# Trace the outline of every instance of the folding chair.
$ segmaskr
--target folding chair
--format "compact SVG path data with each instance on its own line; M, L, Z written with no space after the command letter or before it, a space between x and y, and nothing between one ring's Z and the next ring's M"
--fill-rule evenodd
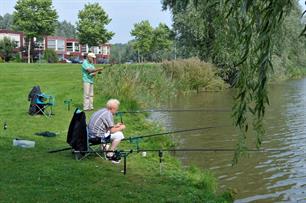
M30 105L28 113L31 115L32 115L42 114L48 117L53 114L52 109L52 108L55 104L55 98L56 97L45 94L44 95L41 91L40 86L34 86L28 95L28 101L30 101Z
M43 94L37 94L33 104L37 109L36 113L34 114L42 114L47 117L50 117L52 115L53 111L53 107L55 104L55 97L50 95L45 94L41 93Z
M107 138L107 140L96 137L97 138L89 138L87 134L86 117L85 113L84 112L79 110L80 109L76 109L74 113L73 117L70 123L68 132L67 137L67 142L72 148L72 153L74 156L76 160L81 160L93 154L98 156L103 159L106 159L106 153L105 153L107 145L111 142ZM95 148L96 145L99 148Z

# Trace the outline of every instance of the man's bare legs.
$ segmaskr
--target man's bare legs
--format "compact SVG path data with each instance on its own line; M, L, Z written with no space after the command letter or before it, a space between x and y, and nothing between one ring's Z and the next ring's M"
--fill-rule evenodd
M108 150L108 151L112 151L112 152L108 152L107 155L108 156L110 157L113 156L114 153L113 152L114 151L115 151L118 145L120 144L121 140L120 139L116 139L114 140L113 140L111 145L109 149Z

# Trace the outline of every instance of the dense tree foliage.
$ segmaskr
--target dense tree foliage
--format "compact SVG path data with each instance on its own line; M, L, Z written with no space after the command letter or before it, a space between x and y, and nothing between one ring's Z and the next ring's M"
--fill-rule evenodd
M14 24L18 31L23 31L27 39L28 45L28 63L30 63L31 42L32 42L34 37L40 37L52 34L55 29L58 16L56 10L53 8L51 0L18 0L15 6L15 10L13 15L14 17Z
M13 56L14 52L14 48L18 47L17 46L16 42L13 41L6 37L4 37L4 38L0 40L0 58L4 59L4 61L9 61Z
M235 35L229 34L230 30L228 30L230 25L225 24L221 18L223 10L219 7L212 9L216 15L212 18L207 14L203 16L202 14L203 4L197 4L197 8L191 1L183 12L175 12L173 16L173 28L177 34L176 39L178 56L182 58L198 57L205 61L211 61L219 67L219 74L228 82L233 84L236 74L238 70L234 63L240 59L239 51L240 41L235 39ZM303 66L305 62L303 61L305 52L305 42L303 38L297 38L302 29L300 19L301 12L297 6L297 4L295 4L292 10L286 18L279 31L275 33L273 40L275 43L275 48L273 52L273 57L274 71L273 78L283 77L281 78L291 77L298 73L300 69L296 68ZM219 2L218 0L214 2L209 1L213 3ZM205 4L205 7L212 6ZM293 53L295 49L295 55ZM289 57L288 53L291 53Z
M52 49L47 49L43 51L45 52L44 53L43 56L44 60L48 62L49 63L54 63L58 62L58 57L56 51Z
M75 38L76 36L76 26L71 23L65 20L61 22L59 20L56 24L55 32L51 34L53 34L57 36L61 36L69 38ZM13 15L12 15L8 13L2 16L0 14L0 29L16 30L13 25ZM19 31L18 29L17 31Z
M246 0L205 0L201 1L195 0L163 0L164 9L168 8L172 11L174 23L174 28L177 33L177 39L185 55L194 54L204 60L213 62L223 69L224 73L224 77L229 75L232 83L238 90L234 107L234 114L235 125L241 129L241 134L236 157L240 156L241 149L246 148L245 144L249 123L248 113L254 114L253 126L256 132L257 147L261 145L261 137L264 132L262 121L265 111L266 104L269 103L267 91L267 85L272 68L272 60L277 48L278 35L286 30L291 30L291 28L284 27L284 20L292 8L297 7L297 2L288 0L281 1L275 0L258 1ZM292 37L286 34L282 36L286 38ZM293 50L298 51L296 46Z
M149 21L145 20L135 24L133 30L131 31L131 35L135 37L134 49L137 50L138 56L139 57L138 62L142 61L150 55L152 49L153 39L153 34L154 28L150 25Z
M149 21L145 20L135 24L133 29L130 34L135 38L133 45L134 49L137 51L138 57L138 61L160 61L169 58L169 53L171 50L173 42L172 36L173 36L171 29L166 25L162 23L159 24L158 27L154 28L150 25Z
M306 39L299 36L303 28L303 24L302 24L300 19L301 15L301 10L295 5L292 9L289 14L285 19L281 27L280 32L276 33L274 40L275 40L275 48L273 52L273 60L272 60L274 72L273 73L273 78L286 77L284 78L290 77L292 78L297 77L303 74L303 70L306 66Z
M58 36L62 36L68 38L76 38L76 27L72 24L71 23L66 21L65 19L64 21L60 22L58 20L54 35Z
M173 35L172 30L165 24L161 23L154 29L153 33L152 52L152 57L151 57L153 61L161 61L164 59L169 59L169 53L171 53L171 49L173 46Z
M105 26L109 24L111 20L103 9L98 3L89 4L91 3L87 4L86 4L83 10L79 11L78 16L79 19L77 23L77 34L81 44L87 44L90 46L96 46L100 44L106 43L108 41L113 37L114 33L112 32L107 30Z
M129 62L130 63L135 62L138 60L137 56L137 52L133 47L133 45L134 41L129 41L128 43L124 44L112 44L111 51L111 57L110 62L113 63L125 63Z
M0 14L0 29L13 29L13 16L11 14L7 13L2 16Z

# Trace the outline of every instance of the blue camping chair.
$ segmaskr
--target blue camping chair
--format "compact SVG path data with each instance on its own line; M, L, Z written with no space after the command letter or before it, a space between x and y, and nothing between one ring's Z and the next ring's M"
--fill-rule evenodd
M53 96L42 93L43 94L37 94L33 104L37 109L36 114L43 114L44 116L49 117L52 115L53 115L53 107L55 104L55 97Z

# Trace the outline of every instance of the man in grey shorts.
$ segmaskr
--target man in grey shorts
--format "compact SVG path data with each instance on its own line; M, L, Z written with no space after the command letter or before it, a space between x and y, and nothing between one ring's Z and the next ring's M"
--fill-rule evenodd
M88 126L88 135L91 139L92 138L111 139L111 145L109 149L107 150L111 151L115 151L117 149L116 148L124 137L123 133L121 131L125 129L125 125L121 123L115 124L114 123L113 116L118 110L120 103L117 99L110 99L107 103L105 108L103 108L94 113L93 114L90 119ZM117 161L115 157L113 152L108 152L106 157L110 160Z

